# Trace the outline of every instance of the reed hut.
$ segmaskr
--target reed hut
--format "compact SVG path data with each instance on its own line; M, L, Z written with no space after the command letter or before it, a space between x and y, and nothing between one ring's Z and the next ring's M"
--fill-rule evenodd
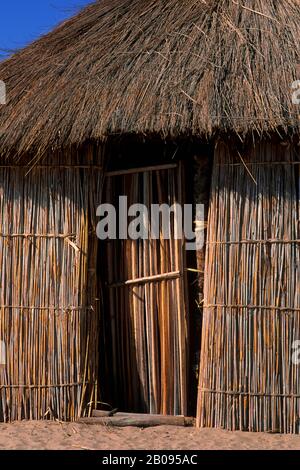
M0 332L2 363L0 371L0 413L2 420L59 418L74 420L104 406L104 402L125 411L168 414L197 414L197 425L256 431L298 432L300 411L300 372L295 353L300 336L300 201L299 107L295 99L300 35L300 0L158 0L98 0L51 32L0 64L0 78L6 85L7 103L0 108ZM118 198L125 195L130 203L205 204L205 221L196 221L199 230L205 230L207 245L196 253L187 252L185 241L176 239L175 221L170 224L172 238L98 241L96 209L100 203L117 204Z

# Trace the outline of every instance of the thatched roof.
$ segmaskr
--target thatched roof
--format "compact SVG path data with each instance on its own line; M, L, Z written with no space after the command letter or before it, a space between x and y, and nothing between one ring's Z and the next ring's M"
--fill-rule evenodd
M52 32L0 64L0 80L6 81L9 104L0 107L0 153L13 149L16 155L29 151L40 155L53 147L80 144L88 139L102 139L110 133L158 133L165 137L184 134L210 136L216 132L262 133L279 130L299 132L299 108L292 103L292 82L297 79L296 68L299 63L300 25L300 0L100 0L81 11L78 15L62 24Z

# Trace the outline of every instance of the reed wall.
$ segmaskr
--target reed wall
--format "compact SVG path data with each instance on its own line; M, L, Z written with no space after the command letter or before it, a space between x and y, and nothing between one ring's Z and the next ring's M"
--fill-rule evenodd
M45 165L39 164L32 168L10 165L0 167L0 339L4 348L4 364L0 369L0 418L6 421L24 419L46 419L73 420L88 413L97 400L98 326L98 313L96 271L97 240L95 236L94 204L100 198L101 182L101 170L93 164L101 159L90 147L81 152L71 152L49 157Z
M233 151L224 144L218 144L215 154L209 215L205 278L204 313L197 422L199 426L220 427L232 430L265 431L292 433L300 431L300 367L293 362L294 345L300 338L300 238L299 234L300 206L299 201L300 179L299 170L300 166L299 145L261 143L242 154Z

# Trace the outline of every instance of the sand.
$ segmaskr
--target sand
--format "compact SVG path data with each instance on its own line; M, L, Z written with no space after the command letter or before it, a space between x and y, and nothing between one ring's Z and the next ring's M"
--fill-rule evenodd
M27 449L42 450L135 450L143 449L150 450L201 450L230 449L234 450L251 449L255 450L262 449L280 449L289 450L300 449L300 436L292 435L256 434L237 432L233 433L220 430L186 428L167 426L143 429L131 427L127 428L112 428L82 424L46 422L18 422L10 424L0 424L0 450L23 450Z

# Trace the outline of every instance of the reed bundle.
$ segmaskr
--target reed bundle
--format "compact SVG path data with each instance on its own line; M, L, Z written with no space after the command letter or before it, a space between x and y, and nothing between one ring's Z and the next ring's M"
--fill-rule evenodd
M204 314L197 423L202 426L218 427L234 430L265 431L295 433L300 431L300 367L292 362L294 342L300 340L300 265L299 218L300 214L299 195L300 186L299 161L299 147L263 143L257 145L246 155L236 155L224 145L218 145L215 157L208 227L204 301Z
M174 239L176 221L172 219L170 226L172 236L170 240L164 240L160 231L160 240L122 240L105 242L105 270L103 274L107 284L104 289L106 299L104 308L106 336L104 349L107 360L105 377L112 377L106 392L109 400L122 410L179 415L187 412L187 334L186 297L183 241ZM181 201L183 193L181 172L176 169L154 171L110 177L106 182L105 201L117 203L116 196L128 195L128 206L135 203L142 203L150 209L150 204L174 203Z
M51 418L66 420L89 414L88 402L96 402L98 350L97 346L98 316L96 273L95 263L97 246L97 240L93 232L94 226L92 205L99 195L102 180L97 171L80 168L80 156L65 152L49 158L49 168L37 167L29 171L29 167L13 166L0 169L0 340L4 343L6 364L0 367L0 420L38 419ZM93 165L93 153L87 150L84 154L86 161Z

